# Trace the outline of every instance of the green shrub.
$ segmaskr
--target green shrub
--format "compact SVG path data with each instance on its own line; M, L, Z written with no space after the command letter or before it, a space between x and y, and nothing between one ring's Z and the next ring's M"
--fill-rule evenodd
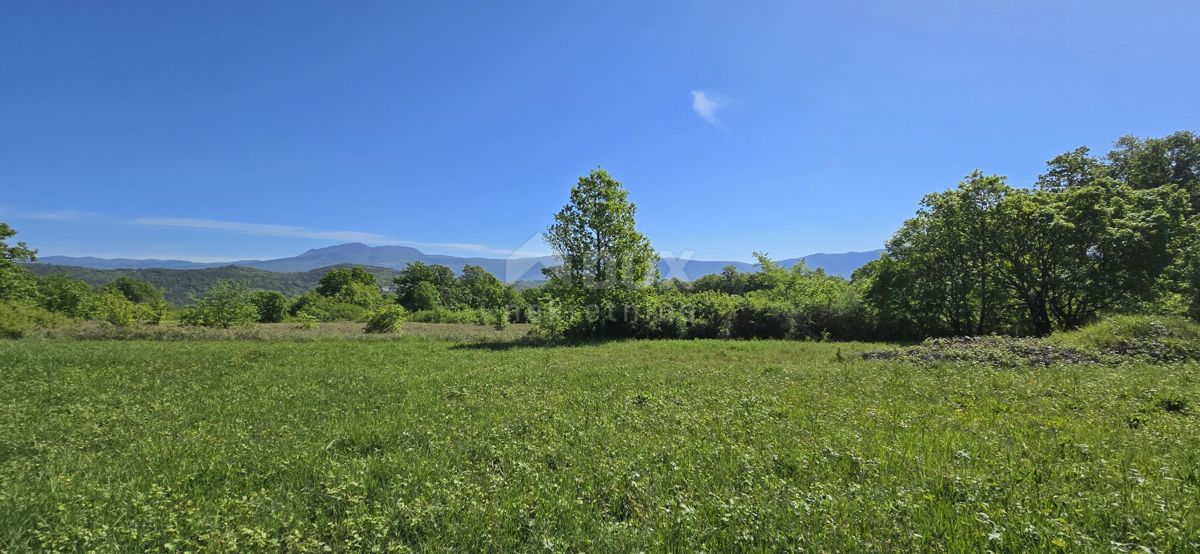
M0 301L0 338L20 338L39 330L57 327L67 322L67 318L27 302L5 301Z
M342 301L336 298L323 296L314 292L310 292L296 298L291 305L289 311L293 316L302 313L307 313L315 317L322 322L347 321L365 321L371 316L371 311L364 306Z
M1154 361L1179 361L1200 359L1200 324L1182 317L1163 316L1122 315L1109 317L1091 325L1073 331L1058 333L1050 337L1053 342L1085 348L1116 356L1146 359Z
M256 291L250 294L250 301L254 304L258 314L258 323L277 323L282 321L287 313L288 306L286 297L281 293L277 291Z
M319 319L310 313L302 312L293 317L296 324L296 328L303 330L315 330L319 328Z
M692 338L728 338L731 334L734 315L738 306L738 298L722 293L714 291L707 291L686 296L686 308L690 317L688 336Z
M91 286L82 281L70 278L64 274L52 274L38 279L37 283L40 305L47 310L73 318L88 319L96 309L95 294Z
M480 309L452 310L440 308L426 310L414 311L408 317L409 321L424 323L438 323L483 325L494 324L494 316L489 311Z
M120 294L112 292L105 292L96 296L93 303L92 318L107 322L118 327L127 327L133 324L136 320L137 305L130 301Z
M551 297L546 297L539 300L538 309L531 312L529 318L531 325L529 334L535 337L547 339L559 339L567 336L573 327L578 323L579 315L578 311L565 308L561 302Z
M509 326L510 320L510 313L508 309L502 308L493 309L493 327L497 330L504 330Z
M185 310L181 318L185 324L204 327L219 327L226 328L250 325L256 322L259 316L257 308L250 300L249 294L243 285L232 281L219 281L206 294Z
M399 331L406 317L406 312L404 308L398 305L388 305L376 311L369 319L364 330L367 333L391 333Z
M731 325L731 336L738 338L763 338L772 339L795 338L795 324L793 311L791 306L784 302L770 299L752 293L745 297L734 313Z

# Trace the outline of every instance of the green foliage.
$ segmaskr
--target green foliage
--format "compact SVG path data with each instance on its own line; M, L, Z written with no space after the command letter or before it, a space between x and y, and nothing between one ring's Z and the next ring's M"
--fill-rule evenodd
M1180 131L1162 138L1141 139L1133 136L1125 136L1117 140L1112 151L1107 154L1107 170L1115 178L1138 190L1152 189L1167 184L1177 185L1187 191L1190 197L1193 214L1200 214L1200 137L1189 131Z
M891 361L865 361L857 354L867 345L768 341L616 341L569 347L516 347L409 335L424 327L407 323L403 336L370 336L347 324L356 341L306 332L307 340L135 341L0 341L0 453L0 544L14 552L270 551L275 552L535 552L1082 552L1124 550L1190 552L1199 533L1200 387L1195 364L1052 365L1038 370L1000 370L961 362L918 367Z
M138 316L144 314L137 309L135 304L116 292L103 292L96 295L94 299L94 305L91 316L95 319L106 322L119 327L127 327L138 321Z
M383 304L384 300L377 284L375 275L358 266L350 268L336 268L331 270L323 276L315 292L320 295L328 298L332 298L340 302L356 305L369 311Z
M497 330L502 330L507 329L510 324L510 314L508 309L504 308L496 308L491 311L492 321L493 327Z
M430 281L421 281L405 296L404 305L409 308L416 311L440 309L443 305L443 296L439 291L434 283Z
M580 319L582 315L579 311L564 307L558 299L552 296L546 296L539 299L536 309L531 312L529 319L531 324L530 335L537 338L548 339L559 339L567 337L581 328Z
M481 267L472 265L465 265L462 274L458 279L456 290L459 297L457 304L470 308L483 309L498 309L505 306L510 298L509 289L496 277Z
M273 323L282 322L287 314L289 305L287 299L283 294L276 291L255 291L249 296L250 302L254 305L258 315L258 323Z
M293 300L289 308L289 313L294 316L307 313L322 322L345 321L365 321L370 314L370 310L362 305L343 301L337 298L323 296L314 291L302 295Z
M456 291L458 283L452 270L446 266L425 264L420 262L410 262L393 280L396 287L397 303L411 311L432 309L441 306L451 308L455 307Z
M427 310L420 310L409 314L407 319L414 322L427 323L456 324L485 325L492 323L492 313L486 310L467 309L461 310L451 310L443 308L435 308Z
M244 283L250 290L267 290L278 291L289 297L299 296L319 286L319 281L331 269L327 267L304 272L286 273L247 267L229 266L199 269L178 270L174 269L118 269L106 270L38 263L25 266L28 271L38 275L63 273L97 287L106 285L121 277L128 277L145 281L162 290L166 300L174 306L184 306L194 298L205 295L213 284L221 280L234 280ZM394 270L380 267L367 267L366 270L375 275L380 282L388 282L398 273Z
M24 242L18 242L12 246L6 241L18 233L6 223L0 222L0 301L20 300L31 301L36 294L36 282L20 264L36 260L36 251L28 248Z
M742 295L755 290L760 290L764 287L761 273L753 273L739 272L735 266L730 265L723 268L722 273L702 276L691 283L691 291L698 292L714 291L730 295Z
M37 289L41 307L50 311L62 314L68 317L80 319L86 319L92 316L96 311L96 294L88 284L61 274L51 274L37 279Z
M637 231L635 225L636 206L627 200L628 194L622 185L601 168L580 179L571 190L569 203L555 215L555 220L542 237L561 261L561 265L544 270L550 281L547 287L562 304L559 308L588 313L571 318L574 324L585 326L578 333L606 335L629 335L636 332L636 323L624 316L630 309L642 303L647 286L657 278L657 256L646 237Z
M998 316L1004 312L1007 301L999 278L1002 262L992 239L998 225L996 208L1010 191L1001 177L984 175L976 171L963 180L956 189L925 196L917 215L906 222L887 245L888 258L898 263L878 263L874 269L875 280L868 288L867 297L875 301L875 308L889 320L908 320L917 326L921 334L948 335L986 334L999 330Z
M1053 335L1051 339L1057 343L1090 349L1101 353L1123 357L1141 358L1159 362L1190 360L1200 360L1200 324L1183 318L1164 316L1125 315L1108 317L1096 323L1077 330Z
M130 301L137 304L157 304L164 301L164 296L162 291L148 282L128 276L122 276L100 288L102 292L115 292Z
M1164 289L1187 290L1184 265L1190 206L1186 186L1154 181L1139 164L1126 161L1130 152L1117 153L1109 165L1089 155L1085 147L1053 159L1033 190L1007 187L1002 178L973 173L954 190L926 196L916 217L907 221L888 244L886 257L858 271L867 304L884 336L975 335L997 332L1047 335L1053 330L1074 329L1093 321L1103 312L1136 311L1164 296Z
M393 333L399 331L403 324L406 318L406 312L404 308L398 305L390 305L377 310L369 319L364 330L367 333Z
M51 312L41 307L29 303L10 300L0 300L0 339L14 339L21 338L40 330L57 327L65 323L66 319L63 315Z
M296 328L303 330L315 330L320 328L320 320L313 314L306 312L302 312L293 317L296 324Z
M215 284L210 291L185 310L181 319L185 324L204 327L215 327L226 328L251 325L259 319L259 313L244 285L233 281L222 281Z
M99 288L98 293L102 295L114 295L125 299L134 305L129 310L133 321L156 324L161 322L172 311L171 306L167 303L161 290L146 281L127 276L123 276ZM126 311L124 307L117 308L118 303L110 301L103 301L108 306L104 310L109 317L100 318L106 320L112 319L125 320L124 316L115 315ZM120 326L127 326L128 323L120 324L110 321Z
M809 338L814 339L832 336L842 340L865 338L869 331L861 293L859 289L841 277L828 275L820 270L808 270L801 261L787 271L773 263L764 255L758 254L757 258L762 269L760 278L767 287L746 295L752 302L760 302L764 299L771 303L784 304L792 314L790 338Z

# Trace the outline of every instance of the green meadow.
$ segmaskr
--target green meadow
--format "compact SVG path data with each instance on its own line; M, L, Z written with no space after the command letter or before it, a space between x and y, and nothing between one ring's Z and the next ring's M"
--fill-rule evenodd
M612 551L1134 551L1179 552L1200 550L1200 381L1195 363L1056 366L1039 369L999 369L960 363L919 366L893 360L863 360L860 353L880 345L783 341L621 341L560 346L528 345L486 328L410 324L401 336L379 339L282 331L262 336L117 341L45 339L0 342L0 551Z

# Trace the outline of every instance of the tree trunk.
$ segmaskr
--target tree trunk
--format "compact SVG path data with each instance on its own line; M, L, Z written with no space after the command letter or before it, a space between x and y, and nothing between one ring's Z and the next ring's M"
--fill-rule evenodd
M1030 312L1031 322L1033 326L1033 331L1036 336L1046 336L1050 335L1053 329L1046 303L1045 293L1040 292L1027 295L1025 300Z

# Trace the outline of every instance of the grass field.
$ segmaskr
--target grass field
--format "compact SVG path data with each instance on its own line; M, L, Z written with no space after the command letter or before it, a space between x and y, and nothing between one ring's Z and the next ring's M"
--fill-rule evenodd
M1200 382L1196 366L1056 367L1037 371L955 366L919 367L884 361L863 361L855 354L869 345L784 342L657 341L532 348L462 332L412 328L393 340L349 340L336 334L303 342L285 334L254 340L109 341L34 340L0 342L0 551L416 550L563 551L942 551L1195 551L1200 548Z

